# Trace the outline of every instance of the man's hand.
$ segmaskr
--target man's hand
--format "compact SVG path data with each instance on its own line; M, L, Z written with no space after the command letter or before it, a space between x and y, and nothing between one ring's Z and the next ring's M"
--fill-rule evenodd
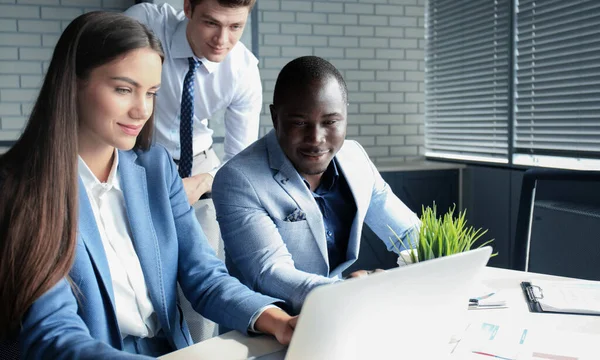
M198 200L203 194L212 190L213 176L208 173L202 173L186 178L182 179L184 188L190 205L192 205L198 201Z
M257 320L254 327L258 331L275 336L278 342L284 345L288 345L290 342L297 322L298 316L291 316L279 308L269 308L263 312Z
M374 273L378 273L386 271L382 269L376 269L374 270L358 270L353 272L346 277L346 279L356 278L365 277L370 275Z

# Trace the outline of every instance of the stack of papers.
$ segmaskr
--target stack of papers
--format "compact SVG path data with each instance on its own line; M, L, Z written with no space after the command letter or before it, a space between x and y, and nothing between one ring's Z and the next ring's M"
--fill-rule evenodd
M536 299L541 308L544 312L555 312L581 314L587 314L600 315L600 282L587 281L567 282L545 281L539 280L535 282L534 289L538 289L539 295L535 294Z

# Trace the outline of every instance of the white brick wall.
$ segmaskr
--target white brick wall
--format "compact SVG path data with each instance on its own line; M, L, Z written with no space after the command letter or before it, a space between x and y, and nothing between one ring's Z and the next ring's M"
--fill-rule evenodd
M121 11L134 4L135 0L0 0L0 148L10 142L16 140L24 126L42 81L44 72L48 65L55 44L62 31L71 20L79 15L92 10L102 10Z
M424 13L425 0L343 0L321 1L261 0L258 2L259 16L259 45L260 65L264 91L264 103L261 121L261 134L268 132L272 127L268 106L272 100L272 93L278 71L289 61L302 55L318 55L330 61L343 73L349 88L348 138L359 141L377 164L396 163L414 159L423 153L423 125Z
M349 114L348 138L359 141L377 164L395 163L411 160L423 153L424 28L424 0L332 0L328 1L260 0L257 5L259 10L259 52L265 104L261 121L261 134L265 134L272 126L268 111L277 74L288 61L303 55L316 55L328 59L342 72L349 86ZM132 5L135 0L0 0L0 146L17 138L27 119L54 47L62 30L75 17L85 12L98 9L123 10Z

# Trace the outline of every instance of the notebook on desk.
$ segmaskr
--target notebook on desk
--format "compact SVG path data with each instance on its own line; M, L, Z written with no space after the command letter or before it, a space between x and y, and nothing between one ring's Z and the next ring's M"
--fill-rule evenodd
M349 280L344 282L317 288L309 294L303 306L293 338L285 356L285 360L318 359L442 359L448 354L448 343L458 324L464 324L462 320L466 314L470 288L486 264L491 254L491 247L485 247L480 249L390 270L363 278ZM273 354L269 359L277 358Z

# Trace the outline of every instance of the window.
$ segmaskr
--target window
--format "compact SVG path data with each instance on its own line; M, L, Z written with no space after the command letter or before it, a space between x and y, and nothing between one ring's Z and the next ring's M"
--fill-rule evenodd
M600 2L592 0L569 1L555 0L516 0L513 6L512 0L483 0L479 1L429 0L426 23L426 153L427 157L532 166L575 168L600 168Z
M426 156L456 159L506 163L508 152L508 129L509 27L508 0L497 1L447 0L429 0L426 16L426 139Z

